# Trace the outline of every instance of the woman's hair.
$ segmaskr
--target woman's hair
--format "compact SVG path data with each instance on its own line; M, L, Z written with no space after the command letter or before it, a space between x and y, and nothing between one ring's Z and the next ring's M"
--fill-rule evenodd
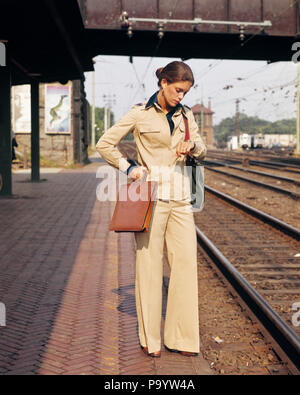
M165 78L169 83L171 83L183 81L190 81L193 86L194 82L194 78L193 73L191 69L188 65L183 62L177 61L173 61L165 66L164 68L160 68L156 70L156 75L158 79L158 86L161 86L161 80Z

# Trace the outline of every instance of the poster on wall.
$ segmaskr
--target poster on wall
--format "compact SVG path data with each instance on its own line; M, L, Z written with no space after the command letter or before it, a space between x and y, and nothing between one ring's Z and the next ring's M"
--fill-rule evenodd
M71 85L51 84L45 84L45 132L48 134L71 134L71 97L70 99L71 91Z
M12 123L12 127L14 132L19 134L24 133L31 133L31 94L30 85L21 85L17 86L13 86L11 90L11 101Z

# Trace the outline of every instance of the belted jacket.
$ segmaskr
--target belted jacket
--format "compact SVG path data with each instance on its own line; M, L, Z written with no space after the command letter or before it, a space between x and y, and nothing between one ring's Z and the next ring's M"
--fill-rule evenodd
M128 170L130 164L117 148L120 141L129 133L133 133L134 140L136 144L137 153L137 157L139 164L147 168L148 173L147 180L153 180L158 181L158 198L166 200L185 200L190 198L190 183L187 172L184 171L186 156L178 157L176 153L176 148L179 142L185 141L186 134L185 125L183 117L187 117L190 139L196 145L189 155L202 159L206 156L206 147L199 133L198 126L195 120L191 109L181 104L174 109L172 117L167 117L156 100L153 100L153 95L147 103L140 104L136 105L114 125L106 131L97 143L96 148L102 158L106 160L112 166L124 172ZM170 130L170 121L174 130Z

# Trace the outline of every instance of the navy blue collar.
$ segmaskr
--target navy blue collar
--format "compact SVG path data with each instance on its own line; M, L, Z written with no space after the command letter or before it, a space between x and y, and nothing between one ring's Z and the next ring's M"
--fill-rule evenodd
M145 108L149 108L150 107L155 103L159 104L158 103L158 101L157 96L159 91L158 91L152 95L149 99L145 107Z
M160 106L158 102L157 96L158 96L159 91L158 91L152 95L148 101L145 107L145 109L147 109L156 103L156 104ZM184 112L184 108L181 103L180 103L169 112L174 113L177 111L177 110L181 108Z

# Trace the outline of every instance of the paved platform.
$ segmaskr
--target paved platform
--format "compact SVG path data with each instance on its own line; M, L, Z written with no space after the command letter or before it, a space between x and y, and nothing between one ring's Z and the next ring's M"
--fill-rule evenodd
M89 374L96 375L191 375L213 374L202 354L196 357L185 357L162 349L161 359L151 358L145 355L139 347L134 292L135 266L135 249L133 234L118 234L107 231L114 206L112 202L101 202L96 199L96 188L99 183L95 172L103 163L96 161L80 169L41 173L42 183L29 183L27 172L13 174L13 197L0 199L0 302L6 306L6 326L0 326L0 374L47 375ZM169 268L165 267L164 290L166 300Z

